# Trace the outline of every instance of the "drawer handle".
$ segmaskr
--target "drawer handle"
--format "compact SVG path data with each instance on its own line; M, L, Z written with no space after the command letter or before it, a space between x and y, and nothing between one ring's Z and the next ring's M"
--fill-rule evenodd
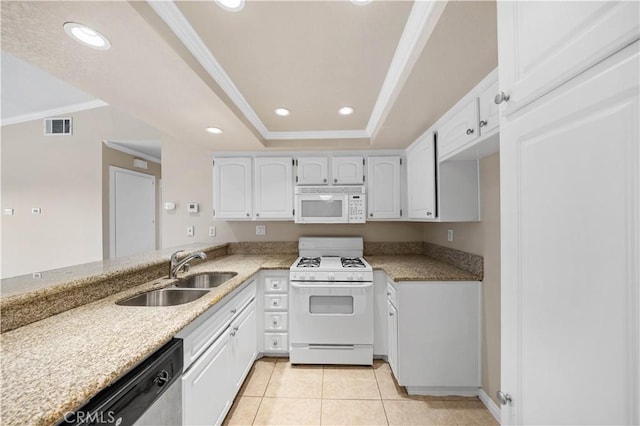
M231 314L235 314L237 312L237 308L236 310L235 308L230 310Z

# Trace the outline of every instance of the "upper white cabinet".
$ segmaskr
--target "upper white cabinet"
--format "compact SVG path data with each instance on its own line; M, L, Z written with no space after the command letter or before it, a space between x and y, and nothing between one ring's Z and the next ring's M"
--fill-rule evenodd
M407 152L407 187L408 217L411 219L419 219L424 220L436 218L436 200L435 193L436 177L434 141L434 137L433 132L429 131L422 135L418 142L409 148Z
M256 219L293 219L293 161L292 157L256 157L254 160L254 183L255 215Z
M323 185L328 183L328 157L297 157L297 168L296 183L299 185Z
M214 171L214 216L218 219L246 219L251 218L253 213L252 198L252 159L248 157L240 158L215 158L213 167Z
M454 114L448 117L447 119L437 126L439 145L439 157L441 158L474 140L478 135L478 107L476 98L471 98Z
M401 219L401 165L402 159L398 156L369 156L368 161L367 199L368 205L368 219L372 220L379 219Z
M513 1L501 3L498 9L498 38L500 73L500 90L509 97L505 107L505 114L511 114L540 96L574 77L586 69L637 39L640 31L639 26L640 3L636 1L611 1L589 2L558 1L554 2Z
M332 157L332 182L337 185L360 184L364 184L364 156L345 156L343 157Z

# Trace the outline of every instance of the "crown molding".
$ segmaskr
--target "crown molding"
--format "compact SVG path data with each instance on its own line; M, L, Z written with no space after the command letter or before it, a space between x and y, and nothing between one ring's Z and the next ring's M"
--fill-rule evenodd
M159 164L161 164L161 160L159 158L137 151L133 149L122 146L117 143L112 141L104 140L103 142L106 147L137 157Z
M174 0L161 1L147 0L152 9L157 13L192 54L265 140L353 139L372 138L380 128L383 121L387 116L412 70L448 1L415 1L410 13L369 119L365 129L356 130L271 132L267 128L196 32L174 2Z
M93 109L110 105L101 100L98 99L90 101L84 102L51 109L44 110L12 117L2 119L0 126L11 125L36 120L68 114L81 111Z

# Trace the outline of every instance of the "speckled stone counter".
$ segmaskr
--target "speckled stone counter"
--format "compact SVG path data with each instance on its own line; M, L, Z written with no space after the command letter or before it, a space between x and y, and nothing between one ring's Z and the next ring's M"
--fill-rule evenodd
M263 268L272 269L287 269L295 259L295 255L279 255L231 255L193 267L189 274L207 271L238 272L236 276L200 299L188 304L170 307L129 307L115 305L117 301L141 292L170 285L176 280L160 278L89 304L73 309L0 335L1 353L1 425L43 425L56 423L67 412L75 409L160 347L193 320Z
M472 273L443 262L424 255L372 255L374 256L364 256L374 269L384 270L394 281L478 281L483 279L481 275Z

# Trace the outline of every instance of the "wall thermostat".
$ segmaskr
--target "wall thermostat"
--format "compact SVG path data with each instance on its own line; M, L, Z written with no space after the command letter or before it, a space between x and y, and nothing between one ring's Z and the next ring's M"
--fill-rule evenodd
M176 208L176 204L173 202L165 202L164 205L164 209L167 210L174 210Z
M188 212L191 213L198 213L199 211L199 204L197 203L188 203Z

